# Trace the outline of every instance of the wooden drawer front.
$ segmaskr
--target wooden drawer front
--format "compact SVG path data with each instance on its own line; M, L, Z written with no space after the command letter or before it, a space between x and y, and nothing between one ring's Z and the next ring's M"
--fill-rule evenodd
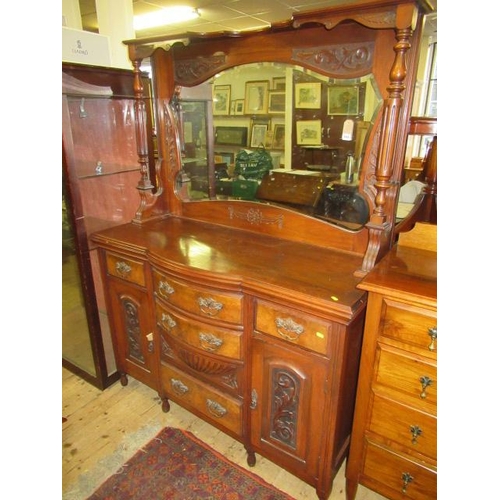
M111 275L145 287L145 276L144 263L116 254L106 252L106 258L107 272Z
M416 346L435 356L437 352L437 314L435 310L429 310L393 301L385 298L384 311L381 321L380 330L381 335L382 335L407 344Z
M437 401L437 370L435 365L427 362L422 359L416 359L415 356L403 351L393 349L379 344L378 355L379 359L376 374L376 383L392 391L396 391L418 409L425 409L435 414Z
M437 498L437 472L431 467L427 467L421 462L410 460L368 441L366 451L363 474L369 480L361 482L369 487L375 487L377 491L391 499L429 500Z
M182 405L185 405L205 415L210 421L219 426L223 427L240 436L242 435L242 402L238 400L225 396L220 393L209 388L192 377L178 370L171 366L162 365L161 370L161 380L168 397Z
M295 310L258 300L256 307L256 311L255 328L260 332L285 340L290 343L310 349L321 354L327 354L329 348L330 338L332 334L331 329L331 323Z
M409 454L419 453L424 455L435 461L437 458L437 421L436 417L430 415L416 410L388 399L375 395L373 402L372 414L369 427L370 431L401 445L407 448Z
M215 319L235 324L242 324L242 295L210 290L180 281L157 271L154 271L154 288L156 295L172 305L203 317Z
M195 320L189 319L180 314L171 311L157 301L156 306L156 321L158 325L170 335L175 337L192 346L207 352L235 359L241 359L242 346L241 332L215 327Z

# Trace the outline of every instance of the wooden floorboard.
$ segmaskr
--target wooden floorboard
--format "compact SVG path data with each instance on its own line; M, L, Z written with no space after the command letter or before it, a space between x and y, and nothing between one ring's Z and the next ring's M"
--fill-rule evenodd
M257 454L257 465L250 469L246 462L246 452L242 444L172 402L170 413L163 413L157 392L131 378L125 388L118 382L101 392L63 367L62 380L62 482L63 500L84 500L108 477L113 473L139 449L148 442L163 428L169 426L188 430L231 460L256 474L298 500L317 500L314 488ZM329 500L345 500L344 464L336 477ZM357 500L385 500L383 497L359 485Z

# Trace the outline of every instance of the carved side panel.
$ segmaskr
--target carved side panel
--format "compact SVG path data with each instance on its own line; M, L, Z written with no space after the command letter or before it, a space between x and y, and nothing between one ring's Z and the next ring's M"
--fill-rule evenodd
M141 331L138 306L131 300L127 298L123 298L121 301L122 312L124 321L127 344L128 352L128 356L143 364L145 363L144 355L142 351L141 340Z
M291 372L280 368L272 370L272 377L273 397L271 413L271 429L270 433L271 437L291 449L296 450L297 442L297 434L298 412L300 393L300 380Z

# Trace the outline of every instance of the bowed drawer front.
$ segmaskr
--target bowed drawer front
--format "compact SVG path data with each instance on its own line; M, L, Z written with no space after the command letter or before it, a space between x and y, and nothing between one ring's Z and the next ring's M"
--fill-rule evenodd
M210 324L204 323L186 316L177 311L170 310L160 302L156 302L156 319L157 323L165 332L189 345L210 353L237 359L241 359L242 355L242 330L235 331Z
M186 282L156 270L153 272L155 295L167 303L184 310L198 315L205 318L223 321L235 324L242 324L242 295L237 293L233 293L202 287L192 283Z

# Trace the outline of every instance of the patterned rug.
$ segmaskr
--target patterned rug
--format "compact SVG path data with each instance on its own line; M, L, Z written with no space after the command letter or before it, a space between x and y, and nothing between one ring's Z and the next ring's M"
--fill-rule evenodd
M261 478L232 462L200 440L188 431L167 427L141 449L112 476L105 481L87 500L250 500L295 500L265 481Z

